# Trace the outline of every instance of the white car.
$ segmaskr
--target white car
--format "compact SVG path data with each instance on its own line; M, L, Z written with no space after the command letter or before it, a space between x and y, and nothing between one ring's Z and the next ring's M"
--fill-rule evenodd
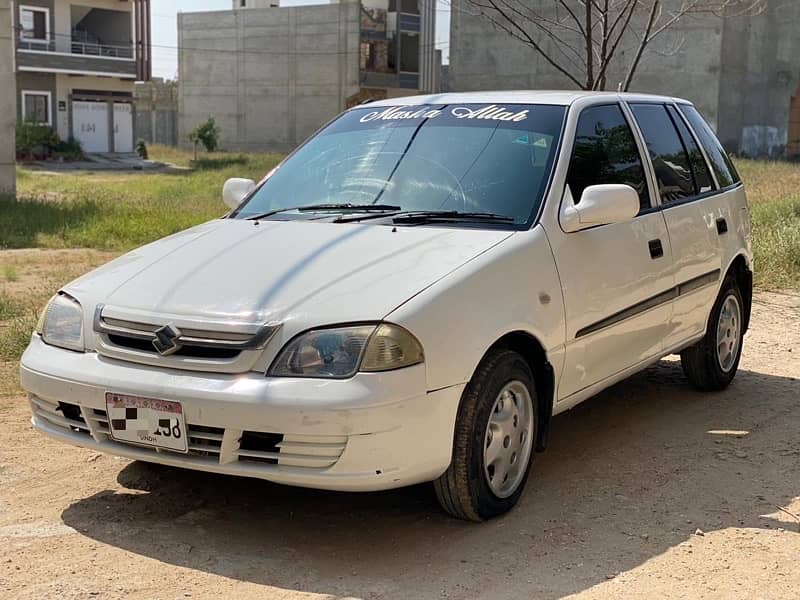
M734 167L707 124L689 102L669 97L573 92L498 92L420 96L375 102L350 109L315 134L258 184L237 178L226 183L223 197L233 210L224 217L140 248L66 285L49 303L21 363L22 384L29 393L34 427L56 439L137 460L331 490L370 491L433 481L442 507L456 517L480 521L508 511L520 499L535 453L544 450L552 417L671 353L679 353L689 382L703 390L722 390L736 373L750 314L752 282L749 215L744 190Z

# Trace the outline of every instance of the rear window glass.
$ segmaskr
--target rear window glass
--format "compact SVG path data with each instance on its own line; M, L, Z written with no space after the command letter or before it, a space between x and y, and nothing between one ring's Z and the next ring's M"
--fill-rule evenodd
M710 127L696 109L689 105L679 105L680 110L692 126L708 156L713 170L721 187L724 188L740 182L740 178L732 162Z
M639 195L641 209L647 209L651 207L642 161L633 134L618 104L589 107L581 113L578 123L574 148L568 175L568 183L574 202L579 204L583 191L589 186L603 184L626 184L634 188Z

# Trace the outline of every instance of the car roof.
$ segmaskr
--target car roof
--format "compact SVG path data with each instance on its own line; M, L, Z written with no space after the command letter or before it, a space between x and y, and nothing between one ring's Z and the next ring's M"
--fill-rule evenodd
M567 106L582 98L603 98L619 100L673 102L692 104L688 101L678 98L648 94L587 91L529 90L515 90L511 91L489 91L446 93L391 98L373 101L368 103L369 107L380 106L403 106L426 105L482 103L523 104L542 104Z

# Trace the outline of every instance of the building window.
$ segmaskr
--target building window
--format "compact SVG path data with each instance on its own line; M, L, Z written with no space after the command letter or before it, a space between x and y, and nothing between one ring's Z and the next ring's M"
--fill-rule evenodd
M49 31L50 27L49 18L49 9L41 7L20 6L20 39L27 41L35 41L45 42L49 41Z
M51 93L46 91L22 91L22 116L24 121L28 121L35 122L39 124L52 125L52 120Z

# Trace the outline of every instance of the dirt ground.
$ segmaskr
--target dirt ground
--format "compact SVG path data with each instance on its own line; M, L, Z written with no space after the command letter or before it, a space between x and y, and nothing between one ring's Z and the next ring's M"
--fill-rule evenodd
M277 486L263 482L150 466L64 445L32 432L26 400L18 393L0 399L0 598L117 598L150 599L203 598L317 599L352 598L450 599L651 598L798 598L800 583L800 293L758 294L739 374L729 391L705 396L688 388L677 361L668 359L554 419L550 448L536 459L531 480L518 508L501 519L478 525L451 520L439 510L429 485L376 494L330 493Z

